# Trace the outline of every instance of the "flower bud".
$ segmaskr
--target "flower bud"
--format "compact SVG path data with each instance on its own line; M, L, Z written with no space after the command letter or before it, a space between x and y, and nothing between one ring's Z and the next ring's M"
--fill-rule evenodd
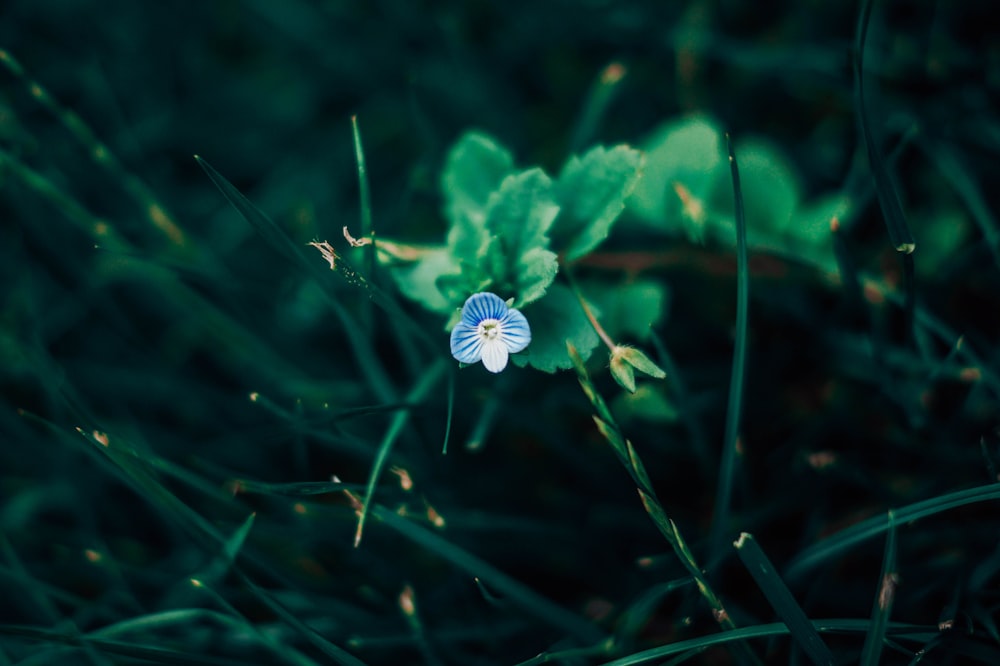
M631 347L618 345L611 353L610 368L612 375L618 384L631 393L637 391L634 377L634 368L654 378L661 379L666 377L666 373L660 368L641 350Z
M610 370L613 377L618 384L623 388L632 393L636 392L636 387L633 369L617 351L623 348L617 347L611 355L610 362Z

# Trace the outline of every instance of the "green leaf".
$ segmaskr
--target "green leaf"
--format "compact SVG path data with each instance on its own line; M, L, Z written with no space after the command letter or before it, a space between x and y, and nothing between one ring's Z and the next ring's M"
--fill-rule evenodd
M618 343L623 336L628 336L638 341L645 341L649 337L651 328L660 322L667 309L667 288L664 284L650 280L639 279L622 285L612 285L605 282L589 281L584 283L583 290L588 302L593 304L602 314L601 322L608 334Z
M544 298L521 310L532 328L532 342L524 352L510 356L514 363L522 367L528 365L546 372L572 368L572 362L566 351L567 340L573 345L583 360L588 359L600 340L588 321L572 291L561 285L553 285Z
M837 662L817 630L780 576L772 563L751 534L742 532L738 540L733 544L740 559L780 619L788 626L792 637L813 663L819 666L831 666Z
M489 239L485 223L491 195L499 188L501 183L513 170L513 159L510 153L489 136L474 131L464 135L454 146L448 156L442 177L442 187L445 200L445 214L451 224L447 243L457 261L476 262Z
M844 195L834 193L803 204L795 211L782 239L783 244L782 253L805 263L810 264L830 274L835 274L839 271L834 251L831 222L835 218L843 221L851 214L850 203Z
M640 219L671 233L686 233L691 239L699 241L703 238L706 219L702 208L716 182L725 171L721 145L721 133L715 123L706 118L696 116L671 121L660 126L642 146L645 156L642 178L638 181L628 203L630 210ZM680 193L689 197L689 204L685 205Z
M491 195L484 226L491 236L482 261L475 267L484 266L489 273L496 291L502 295L515 294L517 306L525 305L541 297L555 276L555 256L547 250L549 241L547 233L559 211L553 195L553 183L542 169L534 168L509 176L503 180L498 191Z
M455 300L441 290L439 280L444 276L459 276L459 268L453 259L450 251L445 248L429 250L417 261L392 267L390 273L402 293L408 298L433 311L446 313L455 308Z
M542 297L558 272L558 259L555 253L539 247L531 249L523 255L519 263L517 283L518 304L531 303Z
M562 209L552 229L553 245L570 260L585 256L605 239L624 208L626 198L630 195L639 177L642 155L639 151L623 145L609 149L597 146L580 158L574 156L565 165L556 183L556 195Z

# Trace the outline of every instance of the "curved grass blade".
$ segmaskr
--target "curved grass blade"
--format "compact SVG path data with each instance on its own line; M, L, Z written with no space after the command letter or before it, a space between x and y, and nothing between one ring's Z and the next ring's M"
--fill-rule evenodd
M227 200L275 250L313 275L321 275L319 268L315 263L308 260L302 248L291 240L286 233L224 177L199 155L195 155L194 158Z
M686 577L651 586L636 599L622 614L617 622L615 642L619 648L632 643L663 601L664 598L675 590L691 585L694 581L691 577Z
M522 583L506 575L485 561L456 546L437 534L379 505L374 505L371 510L373 517L411 541L438 555L474 577L478 577L512 604L539 620L563 631L585 644L594 644L607 638L600 628L576 614L565 609L537 593Z
M768 638L789 635L789 628L781 622L730 630L726 632L677 642L643 651L605 663L603 666L638 666L690 651L699 652L717 645L757 638ZM865 633L870 630L871 624L869 620L844 619L812 620L817 633ZM937 627L897 623L888 623L886 633L899 638L924 643L940 635Z
M395 414L380 444L370 471L362 504L354 540L354 546L359 547L370 504L373 499L377 483L394 444L406 424L412 411L404 410ZM446 363L443 358L437 360L431 368L426 371L407 396L405 402L411 404L419 403L425 399L446 368Z
M290 645L283 643L280 636L263 630L256 624L251 621L220 594L211 587L198 579L192 578L190 582L192 586L208 594L213 600L217 604L231 615L240 625L246 633L257 638L261 644L271 650L276 656L289 663L299 666L319 666L316 662Z
M427 666L443 666L443 663L434 651L429 640L418 610L414 588L407 583L399 596L399 606L411 630L414 643L423 657L423 663Z
M992 253L996 265L1000 268L1000 226L978 184L973 171L953 148L944 142L933 142L926 140L918 140L917 145L924 150L931 161L950 184L957 195L965 204L973 220L979 227L983 240Z
M727 132L726 137L734 196L737 262L737 306L734 353L727 409L724 444L722 451L711 538L712 551L717 558L723 554L729 522L733 483L738 452L738 441L742 412L747 346L749 279L745 215L738 166L732 143L731 137Z
M94 650L103 654L119 656L156 664L167 664L181 666L266 666L274 662L249 661L244 657L233 659L206 655L202 652L192 653L140 644L100 639L81 635L76 636L50 630L13 625L0 625L0 636L4 636L69 647ZM36 660L26 659L18 663L27 666Z
M296 631L335 663L344 666L364 666L364 662L355 657L344 649L331 642L306 624L272 598L262 589L252 582L248 576L240 571L237 571L242 583L250 590L252 594L273 612L290 627Z
M251 513L240 526L222 545L222 551L208 567L196 577L201 580L215 582L224 576L232 566L244 544L253 526L257 513Z
M375 233L373 226L372 206L370 188L365 159L357 117L355 114L351 118L352 132L358 173L361 216L361 236L374 240ZM376 265L375 259L376 249L373 241L365 249L365 272L369 280L374 280Z
M861 666L877 666L883 647L888 620L895 596L895 590L898 583L898 575L896 571L896 524L894 511L890 510L887 514L886 521L887 536L878 592L873 603L872 620L872 628L867 634L860 662Z
M213 610L201 608L181 608L142 615L117 622L87 633L87 638L94 638L107 639L132 633L149 632L165 628L182 627L187 624L194 624L204 621L211 621L225 627L232 627L239 626L238 622L228 615Z
M338 317L346 317L346 311L341 315L342 308L331 290L326 278L328 274L319 263L308 258L303 248L292 241L284 231L200 156L194 155L195 159L220 191L239 213L270 243L287 258L315 279L329 297L330 303L338 309ZM391 317L402 324L433 351L441 347L422 327L417 325L401 306L387 293L361 275L340 255L336 254L330 264L350 284L359 288ZM348 317L345 322L354 323ZM356 341L352 335L352 345ZM365 337L357 333L360 338Z
M236 494L255 494L294 497L305 497L343 492L344 490L357 491L364 487L359 484L347 484L336 482L309 482L271 483L240 479L229 482L229 486Z
M862 5L857 26L856 35L855 74L854 78L858 120L875 182L876 190L891 242L897 251L909 254L915 250L916 245L905 218L896 188L893 182L881 151L872 133L866 104L864 82L864 62L865 46L874 0L865 0Z
M555 652L544 652L530 659L520 662L515 666L535 666L539 664L556 663L561 664L592 663L592 659L606 656L613 647L606 641L594 646L568 649Z
M75 112L62 106L38 81L31 79L22 66L9 52L0 49L0 63L22 82L34 99L58 119L73 137L85 150L94 163L104 168L121 183L122 187L140 206L153 226L174 245L180 247L191 247L183 231L164 207L157 200L151 188L140 179L126 169L106 144L100 140L91 127Z
M797 579L820 564L858 544L881 534L889 528L884 516L880 515L870 519L864 520L825 539L802 551L799 555L788 567L785 573L786 579ZM1000 484L994 483L948 494L917 502L894 510L895 521L904 524L939 513L971 504L988 501L1000 500Z
M369 338L339 301L328 284L327 274L317 262L308 259L302 247L293 242L285 232L201 157L196 155L195 159L227 200L266 241L288 260L314 278L323 290L334 313L341 322L343 331L347 335L359 364L373 390L382 401L395 402L395 392L387 373L374 351ZM351 282L362 285L367 284L347 267L340 265L340 272Z
M816 666L832 666L835 662L833 655L783 581L773 565L751 534L743 532L734 544L740 558L778 616L788 628L793 638Z
M253 334L182 281L172 272L158 271L152 278L163 298L167 299L171 305L191 315L191 321L199 323L208 338L227 352L222 357L243 367L262 367L282 378L297 378L300 373ZM24 165L13 156L0 149L0 166L7 167L19 182L53 206L104 250L124 255L135 254L136 250L126 238L117 233L110 221L96 216L42 175ZM142 278L152 277L143 271Z
M449 366L448 371L448 382L447 389L448 397L447 406L446 425L442 450L442 456L447 454L453 418L454 403L455 391L455 370L453 366Z
M605 67L598 78L592 85L583 104L581 113L573 130L569 148L569 153L578 153L591 141L610 107L620 90L620 84L627 74L626 66L618 62L612 62Z

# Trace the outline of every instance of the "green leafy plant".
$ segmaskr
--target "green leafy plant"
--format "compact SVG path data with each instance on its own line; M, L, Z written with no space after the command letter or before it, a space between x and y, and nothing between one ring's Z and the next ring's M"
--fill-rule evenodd
M524 353L512 355L514 363L548 372L572 367L564 349L568 340L585 360L601 341L599 324L574 282L556 283L558 273L594 251L609 237L642 173L643 155L626 145L593 148L579 156L572 156L554 179L537 167L517 169L511 153L490 136L474 131L462 136L448 153L441 180L448 229L444 245L416 248L388 240L375 243L402 293L431 310L452 316L445 326L451 330L458 321L459 309L470 295L487 291L509 301L511 306L521 309L531 325L532 339ZM622 322L620 329L643 336L662 313L664 294L660 286L647 282L616 295L600 286L595 289L610 308L619 308L613 320ZM614 377L623 377L621 348L608 338ZM640 369L655 377L665 376L648 358ZM621 384L634 392L634 380ZM639 350L630 350L627 356L638 358Z

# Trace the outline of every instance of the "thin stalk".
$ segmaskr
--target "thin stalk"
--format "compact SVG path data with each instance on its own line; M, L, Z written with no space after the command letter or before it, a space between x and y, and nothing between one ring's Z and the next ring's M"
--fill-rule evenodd
M584 297L569 268L564 266L563 272L570 287L580 304L582 309L591 325L600 338L613 354L617 346L601 325Z
M356 530L354 542L355 548L360 545L364 527L375 492L376 486L394 445L406 424L412 410L404 409L395 414L382 440L371 468L365 491L365 496L359 511L359 518ZM412 389L405 399L407 404L416 404L425 399L446 368L446 363L442 357L429 369Z
M370 240L362 251L364 252L364 273L373 285L377 282L375 273L376 267L376 250L374 242L375 233L373 226L372 204L370 186L360 131L356 115L351 115L351 122L353 139L357 168L359 187L361 236ZM363 308L362 323L367 331L371 331L373 322L373 307L369 300Z
M738 439L742 413L747 345L749 280L745 216L738 167L730 136L726 134L734 195L737 257L737 304L735 344L727 411L724 445L721 457L711 541L714 557L720 557L726 544L726 532L728 528L733 482L738 451Z

